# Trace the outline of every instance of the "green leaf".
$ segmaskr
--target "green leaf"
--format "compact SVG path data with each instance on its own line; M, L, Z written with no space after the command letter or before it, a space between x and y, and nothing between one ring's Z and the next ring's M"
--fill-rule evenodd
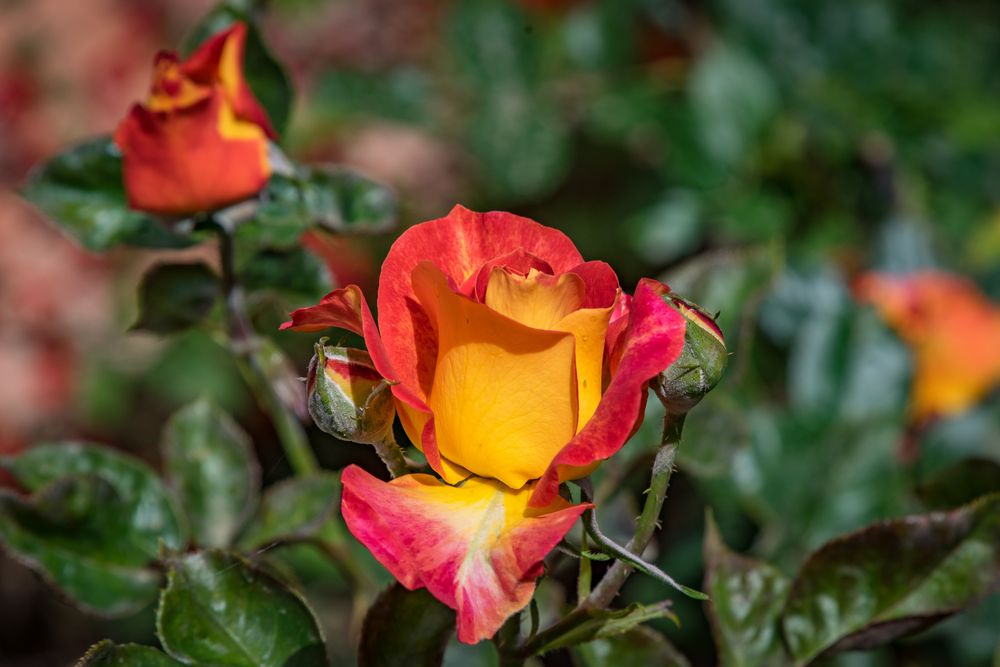
M285 227L291 224L317 225L338 233L376 233L385 231L395 224L398 206L395 194L386 187L348 168L329 165L320 167L298 166L293 176L276 174L272 176L257 214L260 227Z
M279 542L295 542L315 538L334 514L339 501L340 485L337 477L326 472L304 477L291 478L269 488L265 494L259 512L240 537L239 544L246 549L255 549Z
M95 475L110 483L124 503L128 522L132 527L131 544L150 560L158 559L161 540L168 549L182 549L187 541L187 534L174 501L155 472L141 461L101 445L75 442L39 443L15 458L4 463L22 486L34 492L64 477L84 475Z
M162 645L171 656L188 664L228 665L234 667L317 667L326 665L326 655L322 637L314 616L302 597L265 572L236 556L216 551L191 554L171 559L167 587L162 591L157 616L157 629Z
M266 112L275 131L280 135L284 134L291 114L294 92L288 76L281 64L276 60L265 43L258 27L242 3L230 1L221 3L207 14L184 41L183 52L189 54L209 37L224 30L237 21L247 23L247 36L243 67L244 76L252 92Z
M160 583L159 573L146 566L152 560L148 552L151 545L143 538L133 506L105 479L92 475L61 478L46 487L27 500L8 493L0 493L0 539L11 556L36 571L84 610L107 616L125 615L137 611L153 600Z
M198 323L208 315L220 295L220 285L217 277L206 264L200 262L181 264L158 264L144 275L139 287L139 316L137 322L132 326L132 330L145 330L157 333L171 333L183 330Z
M163 457L168 482L177 494L186 510L195 543L207 547L228 546L238 531L255 511L258 500L260 472L255 460L249 437L229 415L209 400L202 399L183 408L173 415L166 425L162 442Z
M931 509L950 509L972 501L981 496L1000 491L1000 463L991 459L972 457L957 462L942 470L926 481L918 485L915 490L917 496L925 506Z
M158 649L148 646L133 644L118 645L109 640L105 640L91 647L83 658L77 663L76 667L178 667L184 664L174 660Z
M364 620L360 645L358 662L361 667L436 667L441 665L447 643L455 629L455 612L437 600L424 589L410 591L396 582L382 592L369 610Z
M300 246L287 251L262 250L253 255L239 273L241 284L249 291L268 290L280 293L294 302L314 303L333 288L329 274L323 263L318 257Z
M704 547L704 558L707 568L705 586L711 598L707 610L720 658L720 664L725 667L758 667L787 664L781 639L779 621L790 583L784 575L770 565L744 557L730 550L726 545L710 513L707 519Z
M190 245L192 241L169 230L149 215L129 209L123 184L121 154L109 137L101 137L80 144L58 155L34 170L21 190L21 194L89 250L100 252L120 244L162 248L180 248Z
M850 650L873 648L921 630L980 601L1000 580L1000 495L991 495L948 513L936 513L883 522L832 541L813 553L800 571L788 595L782 623L786 642L798 665L805 665L819 656Z
M533 643L532 654L538 655L559 649L566 648L598 639L610 638L628 632L646 622L657 619L667 618L677 622L677 618L665 604L645 606L635 603L621 610L591 609L579 612L576 626L551 639Z
M660 633L648 627L639 626L617 636L594 640L574 648L573 652L580 660L581 667L617 667L629 665L655 665L659 667L690 667L690 662Z

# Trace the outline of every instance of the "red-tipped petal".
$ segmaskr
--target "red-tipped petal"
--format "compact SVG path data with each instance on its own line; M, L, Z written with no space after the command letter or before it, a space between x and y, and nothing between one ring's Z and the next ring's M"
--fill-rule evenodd
M423 587L443 603L456 610L459 641L473 643L491 637L511 614L525 607L530 600L546 554L551 551L589 505L570 505L559 497L543 510L528 509L528 488L516 492L492 480L470 478L460 486L449 486L429 475L406 475L387 483L378 480L354 465L342 472L343 492L341 508L348 528L403 585L412 590Z
M641 418L647 392L647 382L676 360L683 346L686 320L679 312L665 302L659 294L663 286L655 281L644 279L638 285L630 306L628 326L622 335L614 355L618 360L617 369L595 413L585 426L556 456L534 489L530 503L534 507L544 506L557 497L561 470L583 468L613 455L626 441Z
M362 304L366 301L360 289L356 284L334 290L327 294L316 305L297 309L290 314L291 320L285 322L280 326L281 330L289 329L301 332L316 332L330 327L341 328L363 336Z

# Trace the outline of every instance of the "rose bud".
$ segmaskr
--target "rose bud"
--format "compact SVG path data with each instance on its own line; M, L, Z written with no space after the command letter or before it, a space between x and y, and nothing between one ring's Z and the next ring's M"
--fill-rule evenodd
M688 321L683 349L677 360L651 381L653 389L669 413L676 414L685 414L699 402L722 378L727 364L728 354L723 335L713 318L696 305L674 294L669 294L662 297L683 314Z
M276 137L265 112L252 93L243 75L243 59L247 30L245 23L237 24L209 38L186 60L180 61L175 53L161 52L156 58L151 94L143 104L135 104L116 130L113 138L123 155L123 178L129 204L132 208L167 215L179 215L216 209L253 196L266 185L271 172L268 156L268 139Z
M362 350L342 347L326 346L324 338L315 345L315 355L310 363L307 380L308 410L317 426L323 431L340 439L363 444L378 444L390 437L395 411L392 395L387 382L375 368L369 354Z

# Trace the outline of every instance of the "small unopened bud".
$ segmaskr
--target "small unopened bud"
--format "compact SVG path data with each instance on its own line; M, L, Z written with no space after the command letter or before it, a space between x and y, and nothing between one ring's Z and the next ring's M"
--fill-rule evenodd
M658 375L652 382L653 389L669 413L676 414L685 414L699 402L721 380L727 364L728 354L723 334L713 319L696 305L670 293L663 298L682 313L688 321L685 334L685 341L681 354L673 364Z
M362 350L340 347L326 346L324 339L316 344L314 357L310 363L307 381L308 410L317 426L323 431L343 440L365 444L378 444L390 437L395 411L389 384L376 370L368 353Z

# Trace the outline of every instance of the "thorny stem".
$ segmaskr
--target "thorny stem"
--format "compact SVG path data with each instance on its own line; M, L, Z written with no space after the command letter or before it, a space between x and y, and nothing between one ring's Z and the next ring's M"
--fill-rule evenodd
M652 538L658 525L658 521L673 470L678 445L680 441L685 415L672 415L668 413L664 416L663 438L653 463L650 485L642 512L637 522L635 533L626 545L626 549L633 554L640 555L648 545ZM618 559L609 569L587 599L587 605L600 608L608 606L620 590L635 568Z
M385 438L375 444L374 447L376 452L385 465L392 477L395 478L408 474L410 470L402 451L396 442L390 429Z
M246 310L244 291L236 279L233 263L233 249L232 238L226 227L219 225L219 252L222 271L222 282L229 347L236 357L242 374L262 408L269 414L285 453L295 474L303 476L317 472L319 468L305 433L296 415L283 404L273 387L262 359L258 338L251 325Z

